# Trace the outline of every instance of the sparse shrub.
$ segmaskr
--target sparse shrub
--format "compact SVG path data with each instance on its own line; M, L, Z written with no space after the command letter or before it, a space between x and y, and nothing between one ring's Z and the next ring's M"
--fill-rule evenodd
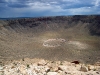
M22 58L22 61L24 61L24 58Z
M93 70L94 71L96 71L95 67Z
M30 68L29 64L27 64L27 68Z
M60 61L60 65L63 65L62 61L61 63Z

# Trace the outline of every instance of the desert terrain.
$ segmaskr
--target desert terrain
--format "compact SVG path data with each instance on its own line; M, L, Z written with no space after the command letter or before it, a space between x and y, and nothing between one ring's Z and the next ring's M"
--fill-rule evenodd
M62 16L48 17L30 18L20 18L8 19L0 20L0 62L3 63L7 61L11 61L16 60L27 58L34 59L42 59L50 61L66 61L70 62L74 61L78 61L85 64L95 64L96 62L100 62L100 24L100 20L99 22L100 17L99 15L91 16L93 15L88 16L82 15L84 16L77 15L75 16Z

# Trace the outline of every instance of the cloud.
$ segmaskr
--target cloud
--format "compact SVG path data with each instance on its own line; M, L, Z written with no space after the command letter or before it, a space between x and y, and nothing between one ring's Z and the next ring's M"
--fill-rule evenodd
M77 3L81 1L77 0L61 0L64 2L72 2Z
M100 0L95 0L95 4L94 2L95 6L100 6Z
M52 5L49 3L45 3L37 2L33 2L35 3L31 3L27 4L30 6L30 9L34 9L34 11L47 11L45 10L51 11L55 11L56 9L56 11L60 9L61 9L61 7L56 5Z
M87 7L93 7L95 5L91 4L85 4L80 3L76 4L72 4L74 5L69 4L65 5L67 4L63 4L62 7L64 9L70 9L74 8Z
M7 15L11 17L17 16L21 17L19 16L48 16L52 15L50 16L54 15L52 16L57 15L70 15L81 14L85 15L83 14L96 14L100 13L100 8L99 10L100 4L100 0L0 0L0 15L1 13L0 17L6 17Z
M3 0L0 0L0 3L5 3L7 1Z
M6 5L9 7L16 8L21 8L28 7L28 5L27 4L17 3L12 4L14 3Z

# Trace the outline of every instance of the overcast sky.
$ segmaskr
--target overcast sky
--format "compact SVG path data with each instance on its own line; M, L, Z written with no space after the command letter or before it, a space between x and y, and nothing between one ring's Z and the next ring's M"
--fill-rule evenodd
M47 16L54 16L69 15L87 15L96 14L100 14L100 0L0 0L0 16L1 18L10 17L32 17Z

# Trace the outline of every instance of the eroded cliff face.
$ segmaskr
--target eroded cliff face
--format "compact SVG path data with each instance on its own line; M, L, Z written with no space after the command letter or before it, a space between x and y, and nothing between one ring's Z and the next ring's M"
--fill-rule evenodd
M66 16L63 16L49 17L31 18L12 19L3 21L1 19L0 24L1 27L0 28L3 26L10 30L11 29L12 29L17 32L20 31L18 32L23 31L23 33L25 29L32 32L33 31L35 32L36 31L55 30L61 28L67 29L71 27L73 27L79 25L79 27L83 26L83 27L88 29L87 34L89 30L89 33L92 35L98 35L99 37L100 33L100 20L99 22L100 17L99 15L97 16L98 15L94 16L88 16L82 15L84 16L77 15L75 16L68 16L70 17ZM82 25L86 24L85 25L85 26ZM79 29L81 29L80 27Z
M13 59L17 59L26 57L35 58L41 58L51 60L80 60L80 61L88 63L93 62L100 60L100 46L100 36L99 38L100 32L100 25L99 27L100 21L99 23L100 16L80 16L76 15L78 16L63 16L49 17L31 18L20 18L4 20L0 20L0 56L0 60ZM59 45L58 42L59 41L52 41L46 42L46 45L50 45L48 46L44 46L45 41L47 40L51 40L52 39L64 39L65 41ZM57 45L56 48L54 45ZM53 45L51 45L52 43Z

